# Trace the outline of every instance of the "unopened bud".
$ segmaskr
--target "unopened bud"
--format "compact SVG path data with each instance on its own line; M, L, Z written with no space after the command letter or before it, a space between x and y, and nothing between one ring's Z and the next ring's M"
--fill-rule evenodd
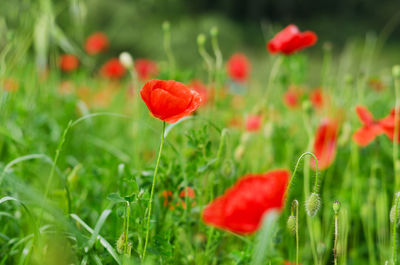
M124 246L126 239L125 232L123 232L119 238L116 244L117 249L118 253L122 254L124 251Z
M294 235L296 232L296 217L292 215L290 216L289 217L287 221L287 228L292 235Z
M204 46L204 45L206 41L206 36L203 34L199 34L197 38L197 42L198 46Z
M397 65L393 66L392 71L392 75L393 73L394 78L400 78L400 65Z
M339 201L335 201L333 204L333 208L335 215L337 215L340 209L341 204L340 203Z
M119 60L122 65L127 69L131 69L133 66L133 59L131 55L127 52L122 52L119 57Z
M316 193L312 193L309 197L306 202L306 210L307 214L311 217L314 217L317 213L319 210L321 203L319 195Z

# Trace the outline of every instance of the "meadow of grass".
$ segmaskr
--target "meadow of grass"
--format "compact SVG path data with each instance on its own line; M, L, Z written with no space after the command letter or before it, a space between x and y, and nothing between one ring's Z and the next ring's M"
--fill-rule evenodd
M384 46L388 32L381 34L368 33L363 40L351 40L339 51L327 43L290 55L271 55L264 49L246 50L251 64L250 77L243 82L234 81L226 72L226 63L230 56L222 50L217 27L199 35L192 48L197 55L190 67L183 67L177 59L179 52L171 43L171 25L166 22L157 29L163 41L164 56L154 59L158 69L151 77L163 80L175 80L188 84L195 79L202 80L208 100L192 114L175 123L165 123L153 117L140 96L140 91L147 80L139 78L137 71L128 64L122 78L111 78L99 70L105 60L120 54L88 55L79 45L75 47L58 27L44 14L32 32L28 24L18 31L4 33L0 56L0 264L296 264L296 259L301 264L399 264L399 227L400 211L391 210L394 205L400 207L400 163L397 143L382 133L365 146L359 146L352 136L362 125L355 110L357 106L366 106L377 120L387 116L394 107L400 104L400 67L394 67L398 58L398 46L394 45L393 54ZM274 169L286 169L292 172L285 206L280 211L269 213L256 233L243 235L209 226L202 220L202 212L209 203L246 174L267 172ZM318 172L311 162L314 155L316 133L321 123L328 118L335 121L338 131L331 146L337 154ZM59 54L75 53L79 61L79 67L68 73L59 68ZM320 208L314 204L315 216L307 214L306 203L310 209L310 194L317 189L320 199ZM275 31L264 30L266 42L281 28L277 26ZM157 178L152 195L153 176L157 167ZM321 94L319 100L309 96L316 91ZM256 126L249 125L250 117L256 117ZM294 101L288 101L288 91L293 93ZM160 140L164 144L158 160ZM400 129L394 125L394 136Z

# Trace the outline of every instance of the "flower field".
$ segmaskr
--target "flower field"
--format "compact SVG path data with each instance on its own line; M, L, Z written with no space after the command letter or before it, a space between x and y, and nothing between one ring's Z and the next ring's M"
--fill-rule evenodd
M0 251L0 264L120 264L191 264L196 265L229 264L280 265L371 264L400 265L400 53L388 53L386 40L398 23L391 21L381 34L367 33L363 39L336 46L334 40L321 42L320 35L327 34L302 25L282 24L260 25L263 44L253 49L246 45L231 52L223 50L229 40L217 22L191 39L180 38L179 24L168 21L158 23L153 37L162 54L153 56L143 55L134 48L119 49L118 38L101 28L69 34L57 21L67 11L50 0L42 0L31 7L26 0L21 6L31 8L31 20L21 18L19 24L0 17ZM181 62L182 45L192 52L191 65ZM81 6L70 5L78 8L70 23L78 21Z

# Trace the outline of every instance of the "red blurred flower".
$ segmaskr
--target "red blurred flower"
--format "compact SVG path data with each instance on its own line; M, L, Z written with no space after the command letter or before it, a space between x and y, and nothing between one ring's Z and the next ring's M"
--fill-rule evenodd
M286 106L290 108L297 108L299 105L300 97L302 96L302 92L296 87L294 86L290 86L288 90L284 93L283 100Z
M319 170L323 170L327 168L331 165L334 160L336 153L337 146L338 126L337 122L329 119L324 119L321 123L317 130L314 142L313 152L318 160ZM315 169L315 162L313 159L310 161L313 169Z
M218 197L205 208L202 214L202 218L205 223L219 228L224 229L241 234L249 234L255 232L261 224L262 218L267 212L274 209L279 210L283 207L284 201L284 196L288 182L290 173L286 170L275 170L262 174L248 174L237 181L235 185L227 190L223 195Z
M244 54L240 53L236 53L231 56L227 63L227 72L230 78L235 81L238 82L243 82L247 81L250 73L250 69L251 67L250 63L248 59Z
M379 121L379 123L383 131L391 141L394 141L395 133L395 118L396 112L395 114L395 109L392 109L389 115ZM400 132L400 110L398 110L399 113L397 119L397 126L399 129ZM396 142L399 143L400 143L400 133L397 138L398 138Z
M315 33L310 31L300 32L297 26L293 25L289 25L274 36L274 38L267 43L267 48L269 52L273 54L281 52L286 55L289 55L293 53L301 50L315 44L317 40L317 37Z
M118 79L124 76L126 71L126 70L120 62L118 58L112 58L105 63L100 70L100 72L102 76L114 79Z
M59 66L62 71L67 72L71 72L75 70L79 65L79 61L77 57L71 54L63 54L65 55L61 55L59 61Z
M246 120L246 130L250 132L258 131L260 129L262 122L262 117L259 115L249 115Z
M363 106L357 106L356 108L356 112L363 126L356 131L353 135L353 141L357 143L360 146L366 146L372 142L376 137L380 135L384 132L381 125L379 121L375 121L373 118L372 114Z
M324 95L321 89L316 89L312 91L311 90L309 97L311 102L314 107L314 108L319 109L323 107L325 102Z
M199 93L202 99L201 104L201 105L205 105L207 103L209 95L208 96L208 91L207 87L202 81L195 79L196 80L192 80L188 85L189 88L194 90Z
M379 92L383 91L386 87L385 82L384 84L381 80L377 79L371 79L368 81L368 85L376 91Z
M153 116L169 123L174 123L184 117L189 115L198 108L201 103L202 98L201 98L200 94L195 91L190 89L181 83L173 80L169 80L167 81L154 79L149 81L145 84L140 92L142 98Z
M12 78L8 78L3 81L3 89L8 92L17 92L19 88L19 83L15 80Z
M241 117L235 116L236 117L232 117L228 124L228 127L233 128L239 128L239 129L243 128L243 121Z
M147 80L154 77L158 74L158 67L155 61L154 61L147 59L137 59L134 64L135 68L136 71L140 80L143 81Z
M95 55L108 49L109 45L109 42L107 37L104 33L100 32L96 32L89 36L86 41L85 45L85 49L87 53L91 55Z
M179 197L184 198L184 197L195 198L195 194L194 190L190 187L187 187L187 188L183 190L179 193Z
M285 260L284 265L294 265L297 263L294 262L286 261ZM300 263L299 265L301 265Z

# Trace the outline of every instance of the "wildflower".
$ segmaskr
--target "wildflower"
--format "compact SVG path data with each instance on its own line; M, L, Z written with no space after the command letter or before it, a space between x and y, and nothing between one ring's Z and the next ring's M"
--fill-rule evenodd
M312 91L311 90L309 97L310 100L315 109L320 109L324 106L325 100L324 95L321 89L316 89Z
M334 160L336 153L337 146L338 126L337 122L329 119L324 119L321 123L317 130L316 134L313 148L313 152L318 160L318 165L320 170L324 170L330 166ZM311 159L311 165L315 170L315 161Z
M86 41L85 45L85 49L87 53L91 55L95 55L108 49L109 45L109 42L107 37L104 33L100 32L96 32L89 36Z
M318 193L311 193L311 194L307 200L305 205L307 214L311 217L313 217L316 215L320 208L321 202L320 197Z
M100 70L101 75L112 79L119 79L125 75L126 70L122 64L120 62L118 58L112 58L105 63Z
M267 43L267 48L270 53L275 54L280 52L286 55L289 55L296 52L304 49L315 44L317 40L317 37L315 33L310 31L300 32L297 26L291 24L275 35L274 38Z
M294 86L290 86L288 90L284 93L283 100L283 101L287 107L291 108L295 108L299 106L300 96L301 98L302 93L299 89Z
M393 108L388 116L380 120L379 119L379 124L382 128L383 131L388 138L392 141L396 140L395 139L395 129L396 125L395 123L396 117L396 112L394 108ZM397 124L397 128L400 128L400 108L398 111ZM398 144L400 141L400 132L399 134L396 141Z
M154 77L158 74L158 67L155 61L154 61L147 59L136 59L135 62L134 66L140 80L144 81Z
M258 230L261 224L264 214L272 210L281 210L284 203L284 195L289 179L289 171L285 170L275 170L262 174L250 174L246 175L240 179L222 195L218 197L205 208L202 214L202 218L205 223L219 228L224 229L241 234L251 234Z
M250 63L248 59L244 54L240 53L236 53L231 56L227 63L227 72L230 78L235 81L240 83L245 82L247 81L250 73L250 69L251 67Z
M169 80L167 81L154 79L149 81L145 84L140 92L143 100L154 117L169 123L174 123L184 117L189 115L199 107L202 99L199 93L190 89L181 83L173 80Z
M246 130L250 132L254 132L259 130L261 126L262 120L262 119L261 115L249 115L246 120Z
M374 120L372 115L368 110L368 109L363 106L357 106L356 108L356 112L362 124L363 124L362 127L357 130L353 135L353 141L359 145L360 146L366 146L370 144L375 138L383 133L383 131L382 127L379 122Z
M9 78L3 81L3 89L8 92L14 92L18 91L19 87L19 84L15 79Z
M59 65L60 69L64 72L71 72L75 70L79 65L79 61L77 57L71 54L65 54L59 57Z

